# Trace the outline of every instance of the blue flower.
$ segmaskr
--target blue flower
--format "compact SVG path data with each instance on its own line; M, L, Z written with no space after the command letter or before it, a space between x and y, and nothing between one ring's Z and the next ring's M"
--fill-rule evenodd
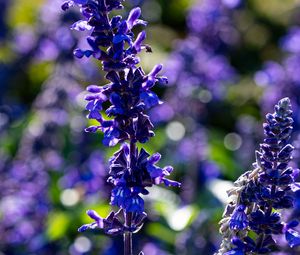
M159 100L159 99L157 95L153 92L148 92L144 91L146 92L142 92L140 96L142 101L143 101L147 109L152 108L152 107L163 103Z
M112 190L111 197L111 204L119 207L124 208L126 207L125 203L127 199L129 199L131 195L131 193L130 189L125 186L117 186Z
M246 207L243 205L239 205L235 210L232 216L231 215L230 224L230 228L236 230L241 230L245 229L248 225L249 223L247 219L247 214L246 216L245 211Z
M234 246L237 246L224 254L225 255L245 255L250 251L254 251L255 247L255 243L251 238L247 237L243 240L239 239L241 238L234 237L231 241Z
M229 194L236 196L230 204L230 208L235 208L230 218L229 223L230 229L239 231L243 230L246 237L240 240L244 245L244 248L240 242L236 243L237 248L229 249L227 254L234 254L240 252L250 251L260 254L271 252L275 247L274 235L281 235L285 234L288 244L292 247L300 244L299 233L292 229L295 225L294 223L286 224L279 212L274 212L274 210L289 208L294 207L294 201L293 194L295 186L295 178L298 174L298 171L291 168L288 165L292 158L293 146L288 143L291 136L292 126L293 121L290 101L287 97L279 101L275 108L274 114L266 114L266 123L263 124L265 136L264 142L260 146L260 150L256 152L256 162L253 164L255 169L244 174L236 182L236 187ZM249 245L247 240L250 230L257 235L253 245ZM231 247L226 236L226 231L222 234L226 237L222 246ZM234 232L233 236L239 237L239 232ZM226 229L226 225L222 225L221 229ZM225 214L226 218L231 212L230 211ZM221 223L228 222L224 218Z
M121 208L116 215L113 211L106 219L101 219L94 213L90 215L96 222L80 227L81 231L91 228L99 227L109 234L121 234L127 231L133 232L140 228L145 217L144 208L144 199L140 196L149 194L146 188L162 183L168 186L179 186L179 183L166 178L174 168L168 167L161 168L155 165L160 159L160 154L151 155L143 149L138 149L136 143L144 143L154 136L153 125L145 111L150 108L162 103L152 89L157 83L167 83L166 77L159 77L159 73L162 69L162 64L155 65L150 74L145 74L142 68L137 66L140 60L137 54L144 50L149 53L150 47L144 44L146 37L145 31L140 32L136 37L132 29L138 25L146 26L146 22L140 19L141 13L140 8L135 8L129 13L128 18L124 19L119 15L110 17L111 11L122 8L122 1L112 0L101 1L85 0L65 1L62 7L65 10L74 5L79 5L83 18L72 25L71 29L82 31L90 31L90 35L86 38L90 49L75 49L74 54L77 58L92 57L100 61L109 83L103 86L91 85L87 87L88 94L84 97L87 102L86 108L89 112L87 118L96 120L97 123L85 129L88 133L100 130L104 133L103 144L111 147L121 143L121 148L109 159L110 167L108 182L114 185L111 194L111 205L117 206ZM126 222L129 213L130 223Z
M138 195L137 194L133 194L133 195L127 198L124 205L124 208L127 212L142 213L144 212L144 200Z
M297 221L292 221L290 222L284 226L285 237L290 247L293 248L300 245L300 236L299 232L296 231L291 228L293 228L297 227L299 224L299 222Z
M287 229L285 233L285 236L288 243L291 248L293 248L300 245L300 236L299 232L296 231L292 229Z

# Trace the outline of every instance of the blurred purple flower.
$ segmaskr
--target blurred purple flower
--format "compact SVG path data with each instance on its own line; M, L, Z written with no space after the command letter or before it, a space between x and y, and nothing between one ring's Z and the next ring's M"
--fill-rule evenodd
M184 176L182 196L185 202L192 201L197 195L197 188L203 188L206 182L221 175L219 167L211 158L208 137L209 130L204 127L207 123L208 117L213 118L211 112L217 103L222 103L226 95L226 87L237 79L237 75L228 58L229 50L239 42L239 35L235 28L233 16L235 7L239 5L240 1L233 2L217 0L209 1L196 1L189 11L187 17L188 34L186 39L177 41L166 65L166 74L169 78L169 85L164 99L167 103L157 107L151 116L154 121L166 124L168 141L167 152L177 165L189 164L189 173Z
M32 249L34 250L33 244L38 236L42 235L48 213L51 207L48 195L48 191L49 179L48 172L61 170L62 165L64 161L61 157L59 151L63 145L59 139L58 130L67 124L66 119L68 117L66 101L67 97L73 98L78 92L78 87L74 86L70 87L70 81L57 77L48 82L43 91L38 97L35 102L35 119L33 119L25 130L15 159L1 169L1 184L3 188L1 194L2 199L1 204L1 215L2 219L0 225L1 245L12 244L16 245L25 244L28 252Z

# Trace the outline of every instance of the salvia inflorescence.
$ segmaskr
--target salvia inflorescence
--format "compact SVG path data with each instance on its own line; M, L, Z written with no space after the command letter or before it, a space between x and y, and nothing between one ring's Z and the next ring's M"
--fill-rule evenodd
M124 234L124 240L125 254L132 254L131 247L131 237L133 232L137 232L141 227L146 216L144 209L144 201L141 195L148 195L147 187L162 183L168 186L181 186L178 182L167 179L173 169L170 165L163 168L156 165L162 156L158 152L151 155L143 148L138 149L137 143L145 143L154 135L153 126L145 110L162 103L157 96L151 89L157 83L165 84L168 78L157 76L162 68L161 64L156 65L149 74L145 74L142 68L138 66L140 60L137 54L144 50L151 53L151 47L143 42L147 38L144 30L136 36L132 30L136 25L144 26L148 23L138 18L142 15L140 8L134 8L129 14L127 19L123 19L120 15L110 17L111 11L123 8L121 0L75 0L67 1L62 5L62 9L66 10L74 5L79 6L83 18L72 25L72 29L80 31L92 31L86 39L91 49L75 49L74 54L77 58L88 57L92 56L101 62L103 69L106 73L105 78L110 82L103 86L91 85L87 87L88 93L85 98L87 102L86 108L89 112L88 119L96 120L98 124L87 128L86 132L95 132L100 129L104 134L103 143L107 146L114 146L120 143L120 148L109 160L110 166L108 182L112 183L114 187L111 193L111 205L121 208L116 212L112 211L106 218L102 218L94 211L90 210L86 213L95 221L79 228L80 232L90 229L101 228L109 235Z
M279 235L284 235L287 243L290 247L294 247L300 244L300 236L298 232L293 229L298 225L298 222L293 220L286 222L282 216L281 209L292 209L294 204L293 192L298 189L295 180L298 175L299 170L288 166L292 158L293 147L289 142L293 128L292 127L293 122L291 105L289 98L284 98L279 101L275 108L275 113L266 115L266 123L263 125L265 137L264 142L260 144L260 148L256 153L256 161L253 165L254 169L243 174L234 184L234 188L228 191L230 201L226 208L220 223L220 229L223 239L220 249L216 254L221 255L266 254L276 249L276 244L275 237Z

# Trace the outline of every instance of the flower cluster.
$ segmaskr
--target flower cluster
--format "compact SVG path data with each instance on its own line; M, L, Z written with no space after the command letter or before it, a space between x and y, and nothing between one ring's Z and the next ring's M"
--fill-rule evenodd
M299 88L300 82L300 77L297 70L300 62L300 52L298 42L300 39L300 27L291 27L288 31L287 35L280 39L279 45L282 50L282 60L280 61L269 60L263 63L263 67L255 73L254 78L257 85L260 86L263 91L260 101L260 107L262 116L267 112L271 111L274 104L280 99L282 95L289 97L293 106L294 116L293 137L299 137L300 126L299 109L299 100L300 92ZM260 138L261 134L257 132L259 123L255 120L254 116L242 116L239 121L238 126L238 131L241 135L243 139L243 144L241 149L238 154L240 162L244 162L243 166L247 166L251 161L248 151L253 149ZM298 165L300 161L299 148L299 138L294 142L295 150L293 156L294 160L291 162L292 166Z
M229 49L236 44L239 39L239 35L233 25L233 7L226 5L226 1L216 0L208 0L206 1L200 1L193 6L189 12L187 19L188 35L186 39L176 43L174 52L171 55L167 68L167 74L170 78L170 84L177 84L178 90L182 97L190 96L201 89L208 90L214 98L223 98L225 85L233 81L236 75L234 68L230 64L226 56Z
M151 116L154 121L166 123L167 127L167 134L169 138L167 149L178 165L185 163L190 165L185 182L187 187L182 193L184 201L189 202L198 195L197 187L204 187L204 183L213 178L220 176L219 168L209 155L210 147L208 140L209 132L206 127L211 120L219 118L216 114L216 108L224 108L225 90L237 77L235 68L228 62L229 49L233 49L239 38L238 33L234 27L234 17L235 9L241 1L232 1L232 5L227 3L231 1L214 0L206 0L204 1L196 1L187 14L187 24L188 34L186 38L175 43L173 51L167 61L166 70L170 85L166 91L164 101L167 102L154 110ZM230 31L233 40L229 40L226 31Z
M207 201L206 193L210 182L221 176L220 166L212 159L212 143L210 143L210 130L206 127L211 126L211 120L217 119L221 116L216 116L216 112L224 111L225 107L226 89L237 77L235 68L230 63L228 59L230 52L236 45L239 39L239 35L235 27L234 13L241 1L211 0L196 1L188 12L186 21L188 34L185 39L176 41L166 65L166 75L170 78L164 99L166 103L153 110L152 120L159 122L163 122L167 128L168 143L165 147L169 157L174 160L177 168L181 168L184 175L182 182L183 188L180 195L183 202L189 204L195 201ZM187 228L180 236L176 245L178 254L212 254L218 247L210 227L212 222L208 219L203 221L204 214L211 215L211 210L203 209L198 223L195 219L192 227ZM218 200L213 200L217 202L210 206L214 207L218 206ZM201 245L194 240L200 240L199 233L201 233Z
M80 87L73 73L77 71L75 60L69 56L78 40L68 29L64 28L64 23L74 19L78 15L62 13L57 9L60 0L45 1L39 13L38 31L33 33L32 27L22 27L23 31L18 31L18 26L12 33L16 35L12 44L18 54L12 63L1 64L0 73L3 82L1 98L6 96L5 89L14 85L16 77L25 66L30 66L42 61L55 61L54 71L42 86L37 98L32 104L29 119L22 124L25 128L17 147L18 149L14 157L10 157L1 151L1 157L0 174L1 178L0 225L0 250L6 254L18 254L41 253L46 252L51 249L52 253L62 247L58 245L54 246L44 233L47 227L46 223L51 209L54 205L49 198L51 180L54 171L57 177L62 175L62 169L68 169L68 177L74 177L68 179L68 183L60 181L62 188L72 188L80 191L80 195L84 196L88 193L100 193L98 187L104 172L100 171L94 172L93 168L96 162L99 170L102 165L102 152L91 153L90 144L86 143L87 135L76 129L78 125L84 125L84 121L73 117L73 112L78 110L74 100L80 91ZM88 159L77 157L74 161L61 157L67 147L73 147L81 142L80 154L86 153L92 154ZM18 108L13 105L2 107L10 112L5 123L3 109L0 132L15 120L14 108ZM9 7L7 1L0 1L1 11L5 11L5 6ZM21 104L22 114L30 108ZM67 136L62 137L62 130L70 130ZM13 133L17 132L12 127ZM88 65L91 71L92 65ZM76 135L76 139L72 139L74 135ZM93 159L97 154L97 160ZM96 177L91 180L90 176Z
M115 186L111 194L111 204L121 208L117 213L113 212L104 220L93 211L88 211L88 215L96 222L81 227L78 231L83 231L89 228L103 228L107 234L121 234L125 232L134 232L139 229L145 217L144 208L144 202L141 196L148 194L146 188L156 184L163 183L168 186L179 186L179 182L171 181L166 178L174 170L169 166L160 169L156 164L160 159L160 154L156 153L152 155L148 154L144 149L138 149L136 143L146 143L154 134L152 130L153 125L144 111L161 103L158 97L151 89L157 83L167 83L167 78L157 76L163 65L156 65L149 74L145 74L141 67L136 67L140 60L136 55L143 50L151 51L151 47L143 43L147 35L143 30L136 37L132 31L133 27L140 25L145 26L146 22L140 19L141 12L140 8L133 9L129 14L128 18L124 19L118 15L110 18L109 14L113 10L122 8L122 1L110 0L76 0L65 2L62 6L63 11L74 5L78 5L84 18L70 26L75 30L82 31L87 30L92 32L86 39L91 49L74 49L74 55L79 58L92 56L101 62L109 83L103 86L90 85L87 89L88 93L85 98L88 102L86 108L89 112L87 118L96 120L98 124L87 128L86 132L95 132L100 129L104 134L103 144L107 146L114 146L120 143L121 147L110 160L110 168L108 181Z
M293 166L297 166L300 160L299 149L299 129L300 125L299 112L299 92L300 77L297 70L300 62L300 52L298 43L300 38L300 28L297 26L290 28L287 34L280 41L280 47L285 54L283 59L281 62L269 61L265 62L262 69L256 73L254 78L257 84L264 88L264 94L262 98L262 109L268 110L269 105L274 103L278 99L279 95L283 94L288 96L294 106L294 129L293 136L297 138L294 143L295 149L293 156L294 160L292 161ZM298 204L299 204L299 191L296 191L295 195L295 206L292 212L285 215L287 220L293 218L297 218L300 212ZM285 250L289 254L290 250L285 243L281 242L281 250ZM297 181L299 181L298 177Z
M16 246L21 245L27 245L25 252L32 252L42 247L35 247L36 240L42 238L40 234L45 227L46 218L51 206L48 196L49 176L49 171L59 171L65 161L61 158L60 151L63 145L58 135L61 128L67 125L66 119L69 105L67 98L73 98L79 92L79 87L70 84L71 81L57 76L47 81L44 88L34 103L35 114L25 130L19 145L15 158L9 160L0 170L2 188L1 192L0 215L1 213L0 236L0 246L5 246L0 249L8 253L12 250L5 251L9 244Z
M167 128L173 125L181 128L184 135L180 136L170 137L170 140L176 141L176 148L170 150L172 154L177 153L175 158L179 163L186 162L194 167L199 178L201 187L206 180L219 175L218 168L215 163L209 160L209 145L207 141L207 131L204 126L208 121L207 117L214 118L214 108L218 105L223 103L222 99L225 95L224 90L226 86L236 79L236 71L230 64L227 58L228 50L234 46L238 39L238 33L235 29L233 16L235 8L239 5L240 1L232 1L232 5L227 3L231 1L214 0L212 1L197 1L188 12L187 18L188 36L183 40L177 41L174 47L174 50L167 62L166 75L170 77L169 82L171 86L167 88L165 99L166 103L158 107L153 114L153 121L169 123ZM231 31L233 41L227 40L225 31ZM171 141L169 146L175 145ZM211 104L212 100L215 104Z
M272 105L279 99L278 97L283 94L289 96L290 100L295 106L299 105L299 99L300 92L299 88L300 80L299 72L297 72L300 61L300 51L299 47L300 33L300 27L292 27L289 31L287 35L282 38L280 45L284 52L288 53L281 64L274 61L267 61L264 65L262 69L256 73L254 78L257 84L265 88L264 95L262 99L262 103L263 109L268 109L268 105ZM300 123L300 121L298 112L295 112L295 126L297 130ZM295 107L295 111L298 111L299 107Z
M274 235L285 235L287 241L291 248L300 244L300 234L292 229L298 225L297 221L284 222L279 210L293 208L293 192L296 188L295 181L299 171L288 166L292 156L293 146L288 143L293 129L292 127L293 121L290 101L287 97L279 101L275 108L275 113L266 115L266 123L263 124L265 136L264 142L260 146L260 150L256 152L256 161L254 164L254 170L246 172L235 183L235 187L227 192L231 200L227 206L223 215L220 231L223 236L223 240L218 255L251 254L263 254L271 252L276 246L274 239Z
M204 47L210 48L216 51L222 51L230 45L234 45L237 41L239 36L236 29L233 25L232 12L233 9L240 7L243 1L241 0L211 0L209 1L200 1L194 5L189 14L187 18L187 24L191 34L193 34L198 37L200 37Z

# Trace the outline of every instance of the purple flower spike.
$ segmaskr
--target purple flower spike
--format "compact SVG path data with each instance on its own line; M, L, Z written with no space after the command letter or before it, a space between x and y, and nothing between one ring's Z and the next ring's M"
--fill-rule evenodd
M141 8L135 8L129 13L128 18L124 20L120 15L112 16L111 11L122 8L122 0L101 0L97 1L87 0L83 1L67 1L61 8L66 9L73 5L79 5L83 19L74 23L71 28L80 31L91 31L87 39L90 49L86 50L78 49L74 50L74 55L78 58L88 57L92 56L100 61L109 83L103 86L91 85L86 88L89 93L84 97L87 102L86 108L89 112L86 118L96 120L96 124L85 129L88 133L100 130L104 133L103 144L111 147L120 144L120 149L109 159L109 177L107 181L115 186L111 192L111 205L121 208L116 214L113 210L104 220L94 211L90 210L87 213L95 222L81 226L80 231L98 228L103 229L105 233L112 235L124 234L125 246L131 245L131 234L141 229L145 216L143 195L149 195L148 187L163 183L167 186L179 187L180 183L166 179L174 168L168 167L162 168L156 165L161 157L159 153L151 155L144 150L137 147L137 142L145 143L154 135L152 122L147 114L146 110L162 103L157 96L151 89L158 83L167 83L167 77L159 77L159 73L162 69L162 65L157 64L147 76L142 68L138 66L140 59L137 54L144 50L150 52L151 47L145 44L146 32L142 31L136 37L132 29L136 25L147 25L144 21L139 19L141 12ZM129 251L132 247L125 247L125 251ZM105 120L107 116L111 120Z
M290 209L294 207L293 188L295 185L294 170L288 165L292 158L292 154L294 147L288 143L291 136L292 126L293 123L291 106L289 98L282 98L274 108L274 114L266 114L266 122L263 126L265 135L264 143L260 144L260 150L256 152L256 161L253 165L254 169L243 174L235 183L235 187L228 191L230 198L230 203L224 213L223 218L220 223L221 225L220 231L223 236L223 240L220 249L216 255L231 254L263 254L272 252L276 246L274 236L279 235L285 235L287 242L290 247L294 247L300 245L300 236L298 232L292 229L298 225L298 222L292 221L287 224L278 209ZM248 236L251 232L255 234L254 240Z

